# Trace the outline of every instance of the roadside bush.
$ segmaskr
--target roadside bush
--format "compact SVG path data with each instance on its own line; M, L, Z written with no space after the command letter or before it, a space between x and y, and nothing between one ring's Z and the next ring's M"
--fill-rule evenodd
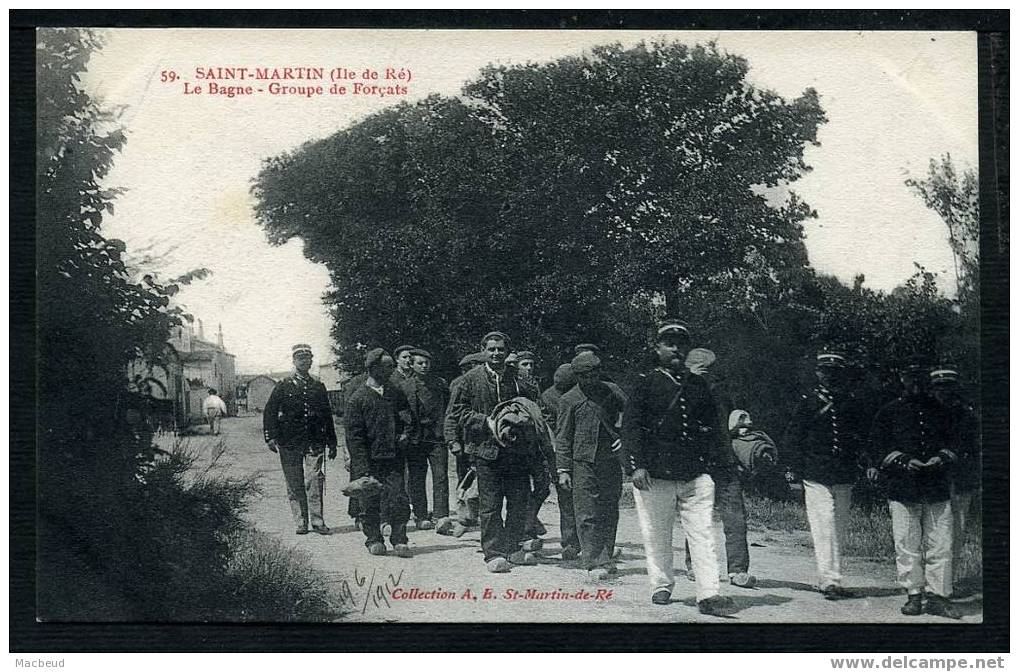
M211 461L199 469L196 454L179 444L145 471L144 479L114 490L95 474L87 476L83 468L69 470L66 463L48 471L47 486L60 488L46 499L50 505L40 512L39 616L46 621L152 621L329 620L340 615L329 603L323 578L312 569L306 558L253 533L242 519L249 498L257 492L253 481L215 474L213 468L222 447L215 447Z

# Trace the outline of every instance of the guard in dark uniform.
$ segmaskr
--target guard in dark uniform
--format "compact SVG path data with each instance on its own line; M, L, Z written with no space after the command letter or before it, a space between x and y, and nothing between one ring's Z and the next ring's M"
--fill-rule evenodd
M705 381L685 369L684 362L690 347L690 333L686 326L676 321L668 321L656 331L654 351L660 365L636 381L623 417L622 447L625 454L624 469L632 475L636 507L647 560L647 570L654 605L669 605L675 581L673 573L673 528L678 508L690 548L696 581L696 595L699 612L710 615L722 615L731 608L731 600L719 595L719 576L712 524L714 484L708 472L709 457L720 442L717 407Z
M907 589L908 600L901 610L904 615L918 615L924 612L951 618L960 618L948 599L952 591L952 554L953 522L951 500L951 467L964 460L951 440L951 423L948 410L924 391L928 371L915 362L901 371L902 395L882 408L875 417L871 433L871 449L886 484L893 529L899 583Z
M979 418L972 405L962 394L959 371L948 367L940 367L930 372L930 390L932 395L948 414L949 438L953 451L966 458L954 464L951 473L953 525L953 580L954 592L958 592L958 580L961 567L961 554L967 534L970 515L974 500L979 495L981 480L981 459Z
M806 509L820 581L818 587L827 599L836 600L851 595L842 585L841 557L845 543L851 500L851 489L861 472L870 468L865 447L865 421L861 407L850 389L845 357L836 353L822 352L816 356L815 374L818 382L812 392L803 396L794 411L782 444L788 450L789 466L794 475L802 478Z
M297 344L292 347L294 373L281 381L274 387L263 413L264 438L270 450L279 454L297 534L308 534L310 521L312 530L320 534L330 534L330 529L324 524L323 501L325 478L325 456L334 459L337 453L337 442L332 414L325 386L309 374L314 355L308 344Z

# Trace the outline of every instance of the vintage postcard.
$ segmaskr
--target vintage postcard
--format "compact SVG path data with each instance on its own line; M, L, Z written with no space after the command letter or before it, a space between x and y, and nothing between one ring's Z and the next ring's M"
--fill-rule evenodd
M38 619L47 622L826 623L983 623L980 386L977 34L967 32L703 31L69 28L36 30L38 139L39 473Z

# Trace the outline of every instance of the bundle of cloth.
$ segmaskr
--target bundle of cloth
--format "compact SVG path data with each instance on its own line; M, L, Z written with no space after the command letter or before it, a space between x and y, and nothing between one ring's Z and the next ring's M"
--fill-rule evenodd
M738 461L738 467L746 478L753 479L765 472L773 471L778 465L778 450L773 440L764 431L754 428L751 416L746 410L736 409L729 414L728 425L733 451Z

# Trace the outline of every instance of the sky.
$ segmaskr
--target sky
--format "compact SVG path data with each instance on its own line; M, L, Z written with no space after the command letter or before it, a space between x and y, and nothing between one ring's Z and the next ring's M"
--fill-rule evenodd
M104 234L156 255L164 278L199 266L211 269L212 275L179 293L180 301L204 323L207 338L222 324L226 346L236 357L240 373L288 369L291 343L310 342L320 363L330 359L330 319L320 299L329 284L326 268L304 259L301 240L271 247L254 218L250 186L263 160L330 135L396 102L417 100L433 93L453 95L487 63L543 62L616 41L628 46L641 40L672 39L691 44L715 40L721 49L748 59L752 83L791 99L813 86L830 121L819 129L820 147L807 148L806 161L814 169L792 186L820 215L806 224L806 245L812 266L849 282L861 272L870 288L890 290L914 273L914 261L941 275L941 286L950 294L954 278L945 225L903 183L908 176L924 177L929 160L949 152L958 167L977 169L976 33L681 31L468 31L109 29L106 46L93 60L83 84L106 105L120 107L128 141L106 182L127 189L104 224ZM412 73L406 96L241 96L185 95L182 84L209 86L197 78L196 68L241 67L255 68L316 67L352 70L402 68ZM218 81L222 84L266 86L267 82ZM179 80L161 81L172 70Z

